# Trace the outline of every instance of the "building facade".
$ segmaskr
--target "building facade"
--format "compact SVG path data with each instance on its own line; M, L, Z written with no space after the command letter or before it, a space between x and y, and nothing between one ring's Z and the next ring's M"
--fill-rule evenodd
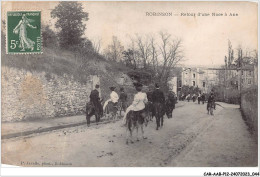
M197 67L195 68L182 68L181 80L182 84L183 85L197 87L204 93L209 93L214 85L217 85L219 82L219 72L216 70L207 68Z
M247 65L237 69L236 68L232 69L233 68L230 68L226 71L222 71L226 73L225 76L226 83L222 83L225 84L226 88L231 88L235 89L240 90L246 89L254 85L258 85L258 77L257 75L258 71L258 67L255 65Z

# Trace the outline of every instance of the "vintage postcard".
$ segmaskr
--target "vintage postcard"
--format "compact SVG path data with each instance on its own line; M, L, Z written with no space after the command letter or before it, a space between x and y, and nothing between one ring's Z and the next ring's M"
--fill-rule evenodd
M252 2L127 2L47 1L13 2L2 1L1 36L1 105L1 143L2 147L1 156L2 164L26 167L258 167L258 2ZM242 175L259 175L258 171L240 171ZM206 176L215 174L204 171Z

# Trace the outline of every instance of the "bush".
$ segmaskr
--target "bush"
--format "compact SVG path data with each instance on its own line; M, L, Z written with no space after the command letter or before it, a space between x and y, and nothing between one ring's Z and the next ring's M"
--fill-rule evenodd
M228 103L233 104L240 104L240 94L239 90L233 89L229 89L227 90L226 91L226 98Z

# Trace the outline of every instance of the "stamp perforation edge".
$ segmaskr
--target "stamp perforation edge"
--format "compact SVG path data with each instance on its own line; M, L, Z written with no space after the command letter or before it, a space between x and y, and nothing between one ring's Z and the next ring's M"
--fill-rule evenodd
M5 26L6 30L5 28L6 33L5 36L6 34L5 41L5 46L6 54L11 55L34 55L43 54L43 46L42 29L42 10L36 9L37 10L21 9L16 9L12 10L14 9L8 10L4 9L4 13L5 17L4 19L6 19L5 24ZM41 12L40 24L41 24L40 34L41 40L41 52L25 52L19 53L21 52L13 53L15 52L11 53L8 53L8 45L7 47L8 39L8 29L7 25L8 23L7 12L15 12L15 11L19 12L32 11L37 11Z

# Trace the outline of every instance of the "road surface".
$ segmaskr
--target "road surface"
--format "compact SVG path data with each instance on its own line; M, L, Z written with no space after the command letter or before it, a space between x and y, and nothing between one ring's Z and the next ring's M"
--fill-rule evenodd
M126 128L121 126L121 121L107 124L95 125L88 127L86 125L48 132L24 137L2 140L2 163L21 166L62 166L85 167L173 167L177 166L182 167L216 167L257 166L257 144L251 136L241 116L239 109L227 106L223 108L218 105L214 116L211 116L206 113L206 105L201 105L191 102L185 102L184 106L178 108L174 110L172 119L164 118L164 127L156 131L155 121L149 123L145 130L145 135L149 139L143 139L127 145L125 141Z

